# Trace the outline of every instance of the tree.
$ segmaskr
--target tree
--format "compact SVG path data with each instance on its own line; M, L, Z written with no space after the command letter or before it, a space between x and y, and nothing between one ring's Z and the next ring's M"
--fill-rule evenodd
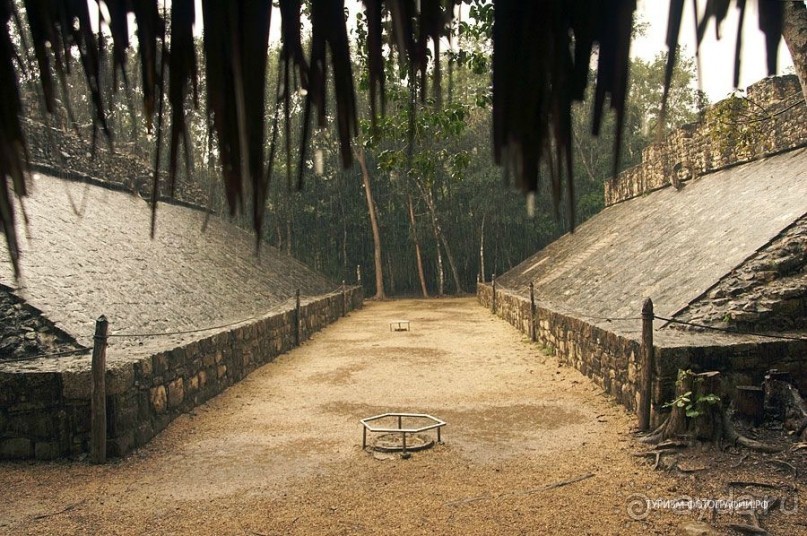
M385 299L385 295L383 277L383 268L381 242L376 205L372 192L370 175L366 161L365 152L363 147L359 146L355 150L356 157L361 169L362 182L365 194L373 238L374 250L374 263L376 288L375 299Z
M635 0L593 3L588 0L548 0L544 2L497 0L493 11L480 10L492 35L493 137L494 157L524 191L537 191L543 157L554 154L554 164L548 168L553 187L550 191L557 204L563 194L570 200L572 191L569 163L572 157L571 105L583 99L589 82L589 62L595 46L599 51L592 112L593 131L599 134L607 102L616 113L616 145L618 151L626 108L629 48ZM253 193L253 227L260 234L267 178L263 171L265 113L263 109L269 17L268 3L201 2L205 29L204 48L208 119L212 119L230 211L244 206L243 192ZM304 123L299 162L304 162L311 133L307 120L314 116L320 128L332 120L336 125L342 165L352 163L351 139L358 133L351 57L342 2L311 2L281 0L284 72L292 70L306 88ZM163 94L184 96L193 81L194 43L189 39L197 14L192 0L172 1L170 25L162 19L158 0L124 3L99 0L99 11L109 12L115 68L122 69L130 33L130 15L137 21L144 115L161 121ZM448 31L457 0L406 0L387 4L379 0L366 0L368 77L373 109L383 109L387 63L383 51L391 44L407 73L415 70L423 83L431 71L435 80L431 88L421 82L421 99L432 89L440 96L440 39ZM108 133L108 109L103 97L99 44L86 2L26 2L27 20L47 108L52 112L56 105L52 70L61 77L75 52L80 58L96 127ZM0 33L0 85L7 89L0 115L0 183L0 219L15 269L18 252L9 183L18 197L26 194L24 175L27 159L21 117L17 57L11 37L11 25L20 23L13 1L0 2L0 20L8 30ZM758 2L761 27L766 33L769 64L774 67L776 47L782 32L783 2ZM675 51L685 0L671 0L668 46ZM304 7L309 12L312 31L309 58L303 57L300 19ZM712 18L722 20L728 10L728 2L709 2L704 23ZM327 114L328 71L335 96L335 115ZM176 112L172 131L188 132L180 123L185 115ZM675 58L671 53L667 73L671 74ZM175 100L175 107L187 106L182 98ZM159 144L162 131L158 128L155 143Z

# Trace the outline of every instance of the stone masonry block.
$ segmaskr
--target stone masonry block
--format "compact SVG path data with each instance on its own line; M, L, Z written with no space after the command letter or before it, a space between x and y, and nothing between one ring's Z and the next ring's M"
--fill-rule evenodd
M168 361L167 357L165 353L159 353L152 356L153 371L153 375L158 376L163 376L167 373L168 369Z
M25 374L26 403L30 407L49 407L58 403L62 396L61 375L54 372L40 373L38 372Z
M139 425L135 433L135 445L140 446L145 445L154 435L154 431L152 426L150 422L144 422Z
M67 370L62 373L62 396L67 399L76 399L87 400L91 399L92 383L91 371L87 370L75 371Z
M183 401L185 396L184 387L184 381L181 377L176 379L168 384L168 406L172 408L178 407Z
M105 380L107 395L115 395L124 393L129 390L134 386L134 368L132 363L123 363L107 370Z
M129 393L118 395L113 395L108 398L109 402L108 407L110 425L109 429L109 433L114 436L120 435L127 430L131 430L135 428L139 419L139 408L138 393L133 391Z
M0 440L0 459L28 459L33 457L34 453L34 444L30 439L24 438L9 438L11 439Z
M168 367L170 372L175 372L184 367L186 363L187 355L186 349L182 347L178 347L168 352Z
M140 360L133 364L134 375L135 377L135 382L138 382L142 385L150 385L153 372L152 357L148 357Z
M58 422L57 411L41 411L25 412L17 414L10 414L7 429L11 435L23 436L40 440L48 440L58 436Z
M186 393L190 394L196 392L199 388L199 375L195 375L188 379L185 389Z
M62 453L59 442L36 442L34 449L34 457L38 460L43 460L43 461L56 459L61 456Z
M167 405L167 398L165 386L161 385L150 390L150 401L154 411L158 414L165 412Z

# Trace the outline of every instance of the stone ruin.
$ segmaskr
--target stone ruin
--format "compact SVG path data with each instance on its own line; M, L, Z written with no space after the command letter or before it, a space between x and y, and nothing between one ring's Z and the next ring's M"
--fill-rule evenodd
M362 288L335 284L284 253L266 245L256 255L255 236L184 202L158 205L156 234L150 236L151 207L141 196L71 170L59 178L34 173L25 206L29 224L21 233L21 278L15 279L3 242L0 251L0 315L3 321L0 333L0 459L51 458L83 455L89 451L91 382L90 358L96 319L104 314L110 322L106 364L107 454L119 457L150 440L174 419L247 376L253 370L294 347L322 327L362 305ZM294 296L300 291L299 308Z
M789 374L803 392L807 389L807 335L804 331L807 324L807 124L804 120L807 109L796 76L768 78L749 87L743 96L732 97L707 109L699 123L682 126L661 142L645 148L642 163L621 173L604 185L606 209L495 280L497 293L489 282L478 285L478 300L527 334L534 330L536 339L563 362L579 368L630 409L637 408L640 368L641 307L646 297L655 303L655 358L652 400L654 422L664 413L664 404L673 398L677 369L721 371L724 391L731 397L737 385L759 385L768 369L776 368ZM535 289L535 315L530 306L530 283Z

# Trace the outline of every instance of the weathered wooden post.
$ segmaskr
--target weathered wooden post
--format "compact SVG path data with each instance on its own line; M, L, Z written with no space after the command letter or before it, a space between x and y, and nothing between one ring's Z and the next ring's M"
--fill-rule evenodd
M495 274L492 274L492 313L496 314L496 279Z
M295 345L299 346L300 342L301 332L301 320L300 293L300 289L296 289L295 294Z
M91 449L90 456L91 462L101 464L106 462L106 446L107 424L105 377L105 363L107 342L108 324L107 318L103 315L96 320L91 369L92 382L91 401Z
M535 342L537 337L536 331L536 311L534 291L534 282L531 281L529 286L530 290L530 336L531 342Z
M341 286L342 300L342 316L346 316L348 310L347 303L347 297L345 280L343 278Z
M652 378L652 372L654 357L653 334L653 328L654 312L652 299L648 298L643 302L642 313L641 367L640 385L639 390L640 395L638 413L638 427L640 431L646 431L650 429L651 406Z

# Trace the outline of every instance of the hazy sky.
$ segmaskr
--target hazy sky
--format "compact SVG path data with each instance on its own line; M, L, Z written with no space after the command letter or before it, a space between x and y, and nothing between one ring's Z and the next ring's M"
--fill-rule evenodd
M699 79L702 88L707 94L711 103L720 100L732 92L734 50L738 20L736 9L732 6L730 15L721 28L721 40L715 40L714 23L711 24L701 48L701 66ZM649 25L646 35L632 43L632 54L648 60L667 47L665 42L669 4L668 0L638 0L637 17ZM764 37L757 27L756 2L748 2L748 10L744 26L740 88L744 88L768 75L765 58ZM695 56L694 31L691 3L687 1L680 39L686 54ZM782 41L779 52L778 75L793 65L787 48ZM280 20L277 8L272 17L272 36L274 41L279 32ZM359 0L347 0L346 5L354 12L362 6ZM201 14L201 0L196 0L197 14ZM702 8L706 2L700 2Z
M737 10L732 6L730 14L721 27L721 40L715 40L715 23L711 22L700 51L700 84L712 103L725 97L732 91L734 55L738 21ZM764 36L758 29L756 2L748 2L748 10L744 23L740 84L741 89L767 76ZM659 51L666 50L665 44L669 2L660 0L639 0L638 19L650 24L646 35L632 43L632 55L651 60ZM695 34L691 4L687 1L680 39L688 55L695 56ZM782 40L779 50L777 74L785 72L793 64L786 46Z

